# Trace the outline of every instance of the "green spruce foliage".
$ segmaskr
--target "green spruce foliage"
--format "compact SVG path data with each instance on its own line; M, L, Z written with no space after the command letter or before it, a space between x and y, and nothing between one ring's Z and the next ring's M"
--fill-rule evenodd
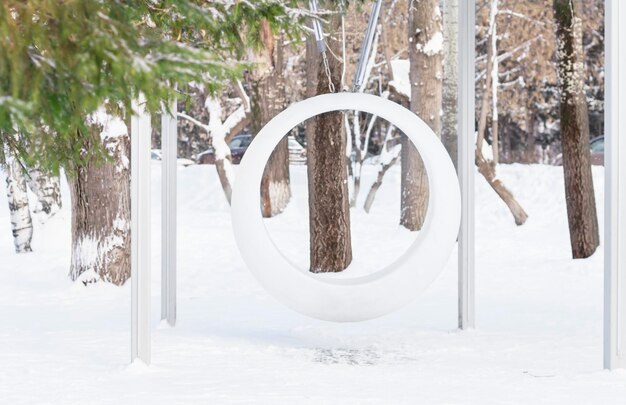
M21 158L27 164L35 164L56 172L61 167L107 156L102 147L91 147L87 117L103 105L111 112L121 114L131 110L131 101L143 93L149 111L156 112L176 95L174 89L183 88L190 82L202 83L214 91L224 82L240 75L244 65L236 62L248 49L260 46L260 24L266 19L274 30L284 29L289 37L297 35L300 20L305 14L296 9L297 1L259 0L236 1L231 0L3 0L0 6L0 145L0 154L7 149Z

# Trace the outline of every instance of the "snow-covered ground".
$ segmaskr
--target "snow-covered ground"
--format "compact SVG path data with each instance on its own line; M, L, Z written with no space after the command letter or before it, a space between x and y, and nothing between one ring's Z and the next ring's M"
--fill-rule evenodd
M477 330L466 332L456 330L456 251L437 281L410 306L378 320L352 324L336 324L308 319L283 307L265 292L245 269L236 249L230 225L230 214L212 165L179 169L179 282L178 325L174 328L159 325L160 241L159 165L153 167L153 365L128 364L130 349L130 286L72 284L68 279L70 236L69 192L64 186L65 207L59 215L35 229L33 254L14 255L4 192L0 194L0 404L230 404L417 404L533 404L548 403L623 404L626 397L626 372L602 371L602 251L587 260L570 260L561 167L511 165L501 167L501 176L531 216L527 224L517 228L504 205L480 177L476 178L477 206L476 265ZM359 208L353 214L355 266L371 272L391 261L413 236L397 228L399 201L399 173L390 171L369 217ZM306 269L305 167L293 167L295 201L282 218L267 221L269 233L295 263ZM602 221L603 168L593 168L599 212ZM366 165L362 198L367 192L376 168Z

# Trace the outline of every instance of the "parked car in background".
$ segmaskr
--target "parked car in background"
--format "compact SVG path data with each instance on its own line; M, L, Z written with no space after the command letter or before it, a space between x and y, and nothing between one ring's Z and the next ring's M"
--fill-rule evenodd
M604 166L604 137L600 136L595 138L590 141L591 157L591 164L594 165ZM561 153L555 159L555 165L561 166L563 163L563 158Z
M229 144L229 147L231 151L232 163L235 164L239 164L245 152L250 144L252 140L252 134L241 134L232 138ZM215 149L211 146L206 150L198 154L196 160L198 164L215 164Z
M233 137L229 144L233 164L239 164L253 138L251 134L243 134ZM289 158L290 164L306 164L306 149L292 137L288 137ZM198 154L196 160L198 164L215 164L215 151L213 147L208 147L210 148Z
M151 159L154 161L162 161L162 153L160 149L152 149L151 152ZM196 163L192 160L184 158L177 158L177 165L180 166L184 166L184 167L195 164Z

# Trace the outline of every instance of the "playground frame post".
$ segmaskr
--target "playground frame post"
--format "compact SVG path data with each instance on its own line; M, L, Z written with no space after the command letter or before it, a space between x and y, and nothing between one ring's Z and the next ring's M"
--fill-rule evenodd
M458 240L458 328L463 329L475 328L474 281L475 254L474 240L474 197L475 123L475 83L474 79L475 67L475 0L461 0L459 9L458 50L458 117L457 121L458 131L458 173L460 184L462 204L461 224Z
M177 134L176 101L174 100L170 106L170 112L164 111L161 116L162 181L162 237L161 244L162 248L161 271L161 319L166 321L170 326L174 326L176 322L176 306L177 238Z
M604 365L606 369L626 368L626 244L626 158L626 104L626 80L624 80L624 69L626 65L626 28L623 23L626 19L626 5L623 0L607 0L605 5L605 172L604 265L605 269L604 288Z
M150 193L151 171L151 118L140 101L133 104L133 114L131 118L131 243L131 361L140 360L146 364L150 364L151 358L151 344L150 329L151 325L150 312L151 288L150 237Z

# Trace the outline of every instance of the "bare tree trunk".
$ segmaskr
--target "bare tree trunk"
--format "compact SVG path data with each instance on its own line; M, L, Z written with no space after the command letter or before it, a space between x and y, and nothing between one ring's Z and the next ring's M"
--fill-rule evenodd
M58 212L62 206L60 187L60 177L45 172L38 168L33 168L28 170L28 186L38 198L39 205L35 212L42 212L49 218Z
M582 3L578 0L553 0L554 15L556 22L556 34L559 84L561 96L560 104L561 136L566 197L572 254L574 258L585 258L591 256L599 246L599 234L590 157L588 112L584 87L584 72L582 38Z
M91 134L93 143L103 142L112 157L111 162L88 162L74 168L75 175L68 176L71 191L72 207L72 253L70 275L72 280L80 279L85 283L101 280L121 285L130 277L130 166L129 162L130 140L126 124L118 118L106 114L106 119L101 118L92 124Z
M516 200L511 192L506 188L501 180L496 175L495 167L486 160L479 149L476 149L476 162L479 171L487 181L489 185L493 188L506 204L514 217L516 225L522 225L526 222L528 215Z
M533 108L533 99L534 98L530 97L529 104L527 108L527 118L526 125L527 135L526 144L525 159L526 163L531 164L536 162L535 153L535 112Z
M498 0L492 0L491 13L493 17L492 18L490 30L491 33L489 38L492 51L492 68L490 72L486 72L491 75L492 109L492 154L493 158L492 163L494 167L498 165L499 161L499 153L500 149L499 144L499 132L498 93L499 82L498 71L497 40L497 25L496 18L498 11Z
M385 138L380 158L381 160L379 171L376 179L369 191L364 204L364 209L368 214L375 199L376 193L382 184L384 177L388 170L396 164L400 157L397 145L392 150L388 150L388 143L391 139L394 129L393 125L389 125Z
M309 196L310 256L310 271L315 273L326 272L339 272L345 269L352 261L349 200L345 160L346 148L346 138L343 112L333 112L320 115L308 121L306 126L307 138L307 164ZM331 78L327 77L323 64L321 55L318 54L314 41L310 39L307 42L307 89L310 96L330 92L329 85L331 79L336 89L341 89L341 64L329 51L328 58ZM330 34L337 32L341 23L339 16L333 16L327 27ZM328 45L336 55L341 54L341 43L335 39L328 37Z
M231 204L232 194L232 189L230 171L233 170L229 167L232 166L232 159L230 155L226 156L227 157L217 159L217 157L215 161L216 170L218 174L218 178L222 187L225 197L229 205Z
M458 14L459 0L444 0L444 19L443 24L445 33L444 38L445 49L443 85L443 110L441 135L442 141L451 158L454 165L457 170L458 160L457 114L458 65L457 67L458 51L457 41L458 27Z
M493 98L493 63L495 58L497 58L497 50L492 46L487 46L487 58L485 79L485 83L482 94L481 107L476 144L475 157L475 162L479 171L488 183L505 203L511 212L517 225L523 225L529 216L499 178L496 173L496 165L492 162L487 161L482 152L485 136L489 106L490 92ZM490 18L490 29L489 44L493 44L492 36L495 31L491 29L495 24L497 9L497 0L492 0L492 4Z
M263 59L265 63L259 63L250 75L251 93L251 114L252 132L256 135L262 127L284 108L285 102L285 87L283 65L283 46L282 39L275 43L273 34L267 22L262 22L262 27L264 48L254 60ZM261 209L263 217L272 217L281 213L288 206L291 196L289 173L289 160L288 141L286 137L277 144L265 168L261 186Z
M24 170L18 160L9 153L5 153L6 161L6 177L7 197L10 214L11 225L16 253L32 252L31 245L33 232L33 228L28 198L26 180Z
M413 0L409 1L409 49L411 96L410 104L413 111L428 124L439 137L441 132L442 86L442 67L443 45L442 23L438 0L423 0L419 2ZM421 229L425 219L428 202L428 188L427 175L421 158L417 150L407 137L403 135L402 143L401 212L400 224L413 232Z

